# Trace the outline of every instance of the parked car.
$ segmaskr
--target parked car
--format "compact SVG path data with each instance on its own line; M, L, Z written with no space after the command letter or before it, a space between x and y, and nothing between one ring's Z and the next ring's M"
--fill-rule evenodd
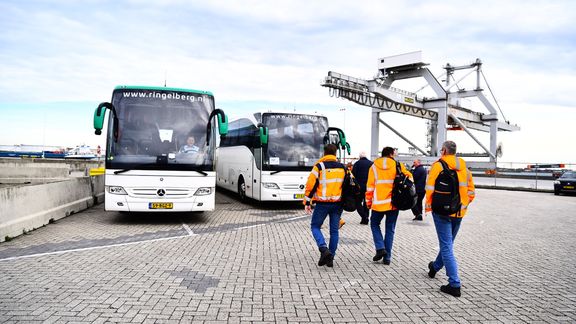
M559 195L560 193L565 192L576 193L576 171L566 171L556 180L554 182L554 193L555 195Z

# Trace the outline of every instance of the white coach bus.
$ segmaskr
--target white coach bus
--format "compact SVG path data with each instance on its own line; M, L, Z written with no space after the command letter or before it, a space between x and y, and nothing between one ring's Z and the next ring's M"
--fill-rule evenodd
M223 137L216 151L217 186L237 193L241 199L251 198L261 201L294 201L303 199L306 180L315 162L323 156L323 146L328 143L333 143L344 149L349 148L343 130L329 127L327 117L315 114L265 112L252 115L230 122L227 136Z
M110 110L108 121L105 163L105 210L110 211L141 212L158 211L204 211L215 210L215 185L214 154L216 146L216 127L220 135L225 135L227 131L227 120L223 111L216 109L213 94L206 91L159 87L119 86L114 89L111 103L106 102L99 105L95 112L94 119L95 134L100 135L102 130L106 111Z

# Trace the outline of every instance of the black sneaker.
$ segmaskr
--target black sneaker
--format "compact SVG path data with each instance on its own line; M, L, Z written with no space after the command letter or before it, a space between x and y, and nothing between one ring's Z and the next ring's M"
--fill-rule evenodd
M419 216L415 216L413 220L414 221L421 221L423 220L422 215L417 215Z
M321 255L319 260L318 262L318 266L323 266L327 264L329 258L333 256L332 255L330 251L326 248L325 249L321 251Z
M333 267L333 263L334 257L331 253L327 258L326 262L326 266L329 267Z
M440 290L445 293L449 294L455 297L460 297L461 295L461 291L460 287L453 287L448 285L444 285L440 287Z
M376 251L376 255L373 257L373 261L378 261L383 258L387 255L387 253L385 249L379 249Z
M391 260L387 259L384 259L383 262L384 265L390 265Z
M429 270L428 275L430 278L434 278L437 272L435 269L434 271L433 262L430 262L428 265Z
M369 222L368 218L363 219L361 220L360 224L364 225L368 225L369 223Z

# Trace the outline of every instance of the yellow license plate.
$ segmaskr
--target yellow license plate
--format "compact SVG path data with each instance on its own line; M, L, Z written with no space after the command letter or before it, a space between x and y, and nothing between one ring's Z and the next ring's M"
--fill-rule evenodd
M304 198L304 194L294 194L294 199L302 199Z
M567 189L573 189L576 187L572 186L565 186L562 188Z
M157 202L153 203L149 203L149 209L173 209L173 203L171 202Z

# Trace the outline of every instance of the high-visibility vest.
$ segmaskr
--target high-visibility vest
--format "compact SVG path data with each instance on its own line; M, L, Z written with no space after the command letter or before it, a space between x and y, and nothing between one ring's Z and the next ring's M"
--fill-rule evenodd
M319 202L338 202L341 200L342 186L345 174L345 166L336 160L338 159L333 155L326 155L315 164L307 180L305 191L305 196L303 202L305 205L309 205L312 200Z
M393 185L396 174L396 162L394 159L387 157L382 157L375 160L369 170L365 196L367 205L374 211L381 211L379 212L398 209L394 207L391 202ZM401 171L408 177L413 180L412 174L406 169L403 163L400 163Z
M449 216L461 218L465 216L469 205L475 199L475 187L471 173L466 166L466 162L464 160L453 155L445 155L440 158L447 163L448 167L456 171L458 177L461 206L460 212ZM443 168L440 162L433 163L429 172L426 184L426 201L425 208L427 212L432 211L432 197L437 177Z

